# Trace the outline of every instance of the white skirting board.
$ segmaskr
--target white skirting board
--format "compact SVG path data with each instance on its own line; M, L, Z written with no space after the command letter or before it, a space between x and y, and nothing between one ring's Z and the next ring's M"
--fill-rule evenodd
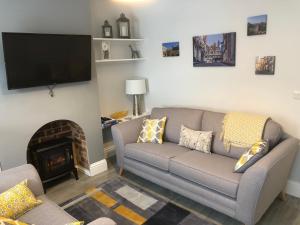
M94 176L103 172L107 170L108 166L107 168L107 163L106 159L103 159L103 160L96 162L92 164L91 164L89 169L83 168L82 166L78 165L76 166L78 170L82 171L85 174L89 176Z
M286 193L295 197L300 198L300 182L296 182L296 181L289 180L287 184L286 191Z

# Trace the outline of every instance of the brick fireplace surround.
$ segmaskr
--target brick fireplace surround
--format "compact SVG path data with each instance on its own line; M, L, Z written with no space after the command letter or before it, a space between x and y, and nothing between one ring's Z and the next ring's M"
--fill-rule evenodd
M83 131L81 127L74 122L67 120L59 120L48 123L40 128L32 137L28 145L28 149L33 145L40 143L46 142L52 140L67 137L73 139L74 145L73 144L74 153L73 151L75 165L80 166L87 169L89 168L88 153L86 139ZM30 161L29 154L27 154L28 163Z

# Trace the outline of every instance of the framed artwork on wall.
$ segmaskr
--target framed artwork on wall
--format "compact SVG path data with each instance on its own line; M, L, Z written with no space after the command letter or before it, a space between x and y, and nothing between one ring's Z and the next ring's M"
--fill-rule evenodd
M275 56L264 56L262 57L258 56L257 58L256 56L255 70L255 74L258 75L274 75L275 73Z
M166 43L163 43L162 45L163 57L175 57L180 55L180 53L179 42L170 42Z
M260 15L258 16L248 17L247 24L247 34L248 36L259 35L265 35L267 31L267 15Z
M208 35L197 36L193 37L193 63L194 67L222 66L235 66L236 56L236 35L235 31L230 33L227 33Z

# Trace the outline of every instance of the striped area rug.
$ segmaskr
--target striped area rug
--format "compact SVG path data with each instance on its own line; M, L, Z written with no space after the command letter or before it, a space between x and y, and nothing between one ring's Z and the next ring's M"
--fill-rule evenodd
M139 225L143 224L148 225L216 225L219 224L207 218L201 217L191 212L161 198L157 195L146 191L122 178L114 178L97 187L88 188L85 193L62 204L61 207L67 212L75 218L81 221L85 221L86 224L100 217L108 217L114 220L119 225Z

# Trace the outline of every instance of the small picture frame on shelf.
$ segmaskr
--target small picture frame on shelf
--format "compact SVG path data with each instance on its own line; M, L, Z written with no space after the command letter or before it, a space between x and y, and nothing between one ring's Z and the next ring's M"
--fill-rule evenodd
M112 27L107 20L105 20L104 25L102 27L103 34L103 38L113 38L113 34Z
M130 39L130 20L127 18L126 17L124 13L121 13L120 17L117 21L118 32L118 36L119 38Z
M101 45L102 55L102 57L104 60L111 59L110 43L105 41L103 41Z

